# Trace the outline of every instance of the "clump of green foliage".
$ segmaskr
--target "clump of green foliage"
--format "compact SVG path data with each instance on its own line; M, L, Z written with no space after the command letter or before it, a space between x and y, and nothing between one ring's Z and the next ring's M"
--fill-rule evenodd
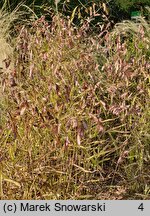
M149 199L149 180L148 176L150 152L149 146L150 140L150 108L150 89L149 64L148 66L150 40L149 35L149 24L143 20L138 24L128 22L117 25L113 32L109 32L102 38L103 33L94 37L87 35L88 26L86 22L79 28L72 26L70 20L64 19L59 13L53 17L52 23L48 23L43 16L39 19L30 23L30 26L20 26L14 53L15 63L14 69L10 72L8 76L2 77L2 82L4 102L0 105L2 112L0 126L1 133L0 144L1 157L0 178L0 193L2 199L126 199Z

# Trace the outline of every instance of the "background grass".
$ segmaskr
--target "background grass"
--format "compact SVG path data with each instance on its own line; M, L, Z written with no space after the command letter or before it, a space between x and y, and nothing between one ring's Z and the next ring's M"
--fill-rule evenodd
M16 22L12 40L14 67L6 74L7 63L1 74L1 87L2 95L0 105L0 193L1 199L149 199L150 181L149 177L150 141L150 101L149 48L150 44L149 23L143 19L136 23L127 21L116 25L112 31L108 31L106 26L101 25L101 33L93 35L89 34L91 26L85 21L81 27L76 27L67 19L58 13L52 16L52 22L48 23L43 16L38 19L28 21L26 25Z

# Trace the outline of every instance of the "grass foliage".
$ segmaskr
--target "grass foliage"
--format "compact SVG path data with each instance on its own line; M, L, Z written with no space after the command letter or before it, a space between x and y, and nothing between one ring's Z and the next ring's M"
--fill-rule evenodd
M149 170L150 150L150 79L149 68L150 28L149 23L142 19L139 23L127 22L117 24L112 32L105 33L103 39L100 35L88 36L88 26L86 22L79 28L72 26L69 21L58 15L53 16L53 20L50 24L43 17L30 23L30 26L20 25L14 48L14 67L10 73L1 73L1 79L2 99L0 103L0 191L1 199L148 199L150 190Z

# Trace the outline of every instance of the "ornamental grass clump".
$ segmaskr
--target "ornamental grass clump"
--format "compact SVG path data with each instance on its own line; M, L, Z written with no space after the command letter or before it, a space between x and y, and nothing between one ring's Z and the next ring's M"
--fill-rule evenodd
M53 22L50 24L46 22L44 16L31 24L30 28L22 27L17 42L15 53L15 67L11 74L6 80L7 86L4 90L7 95L7 100L9 105L7 108L7 120L5 126L3 124L3 138L8 140L2 144L2 151L9 152L4 160L3 173L8 173L9 177L21 184L20 188L16 187L11 189L8 184L3 188L9 188L10 194L3 192L5 198L16 198L15 192L18 198L23 199L63 198L64 199L79 196L83 193L86 195L80 181L85 178L89 180L88 175L92 175L97 172L100 175L96 168L98 164L92 154L105 155L106 150L101 147L99 151L97 148L99 141L95 145L95 138L103 128L100 124L95 122L92 118L93 107L95 102L92 98L94 93L93 87L96 83L95 76L98 67L91 54L91 50L86 45L83 40L85 36L84 27L80 30L73 27L68 22L57 15L53 17ZM13 166L13 173L10 167ZM99 142L103 144L103 140Z
M2 85L5 96L5 110L3 109L6 118L1 125L1 145L0 150L3 155L1 159L1 198L6 199L122 199L126 197L148 199L149 183L148 177L149 145L149 67L148 61L149 57L149 35L142 24L138 26L138 34L124 29L121 34L117 29L124 28L124 24L120 24L114 31L105 34L104 39L87 35L87 25L83 24L82 28L77 28L59 14L53 16L51 24L47 22L43 16L27 26L20 26L20 33L17 38L14 54L15 61L13 69Z

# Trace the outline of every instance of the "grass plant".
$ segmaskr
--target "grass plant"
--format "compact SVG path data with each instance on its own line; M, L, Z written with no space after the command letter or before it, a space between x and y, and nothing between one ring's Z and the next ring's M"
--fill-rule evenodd
M88 26L84 24L79 28L75 27L66 19L57 13L50 24L43 17L30 22L30 26L20 25L19 32L14 45L14 68L6 75L2 74L1 87L3 91L3 99L0 105L0 151L1 155L0 162L0 193L1 199L118 199L149 199L150 181L149 177L150 143L150 99L149 48L150 44L149 23L142 19L139 24L128 22L117 24L113 31L107 33L103 39L98 36L88 36L87 31Z

